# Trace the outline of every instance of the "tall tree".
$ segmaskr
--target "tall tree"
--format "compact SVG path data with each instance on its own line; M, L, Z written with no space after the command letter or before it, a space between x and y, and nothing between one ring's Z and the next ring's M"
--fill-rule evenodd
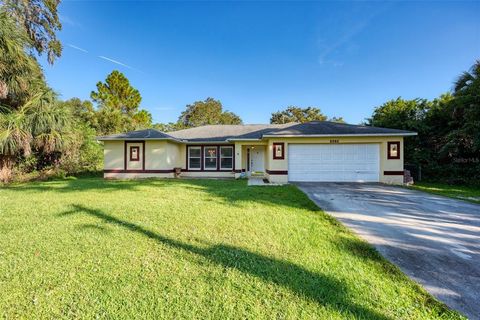
M459 130L452 132L451 137L456 143L460 143L466 147L471 146L473 152L480 152L480 60L477 60L469 71L463 72L455 82L453 93L454 98L451 105L452 118Z
M419 136L409 137L405 137L406 145L404 156L406 163L417 163L428 162L430 156L422 151L422 146L428 141L424 138L424 134L430 130L424 120L430 107L431 109L431 103L425 99L419 99L407 100L400 98L388 101L375 109L371 118L367 119L367 125L379 127L393 128L397 129L414 131L419 133Z
M56 32L60 31L62 27L57 11L60 0L3 0L3 6L10 16L14 18L18 27L22 28L28 36L32 47L40 54L46 52L49 63L53 63L56 58L61 56L62 48L60 41L56 38Z
M143 110L137 115L139 106L141 102L141 96L139 91L132 86L127 78L120 72L116 70L107 76L105 82L97 82L97 91L92 91L91 96L92 100L97 103L98 107L96 114L96 129L99 134L109 134L134 130L136 121L142 126L147 125L151 126L151 118L148 123L148 115ZM147 121L147 123L137 121Z
M302 108L295 106L288 106L285 110L272 113L270 121L271 124L283 124L293 122L297 122L302 123L312 121L324 121L328 118L323 114L319 108L313 107Z
M109 74L104 82L97 82L97 91L91 91L91 99L98 104L100 108L112 108L118 110L122 113L128 115L133 116L137 111L142 99L139 91L133 87L123 73L115 70Z
M46 85L43 76L42 71L37 61L31 56L27 52L29 45L29 39L23 30L17 27L13 18L8 15L4 8L0 8L0 104L15 109L20 107L36 93L46 89Z
M179 126L188 128L189 127L194 127L206 125L231 124L242 124L241 118L237 115L228 111L223 111L222 103L218 100L209 97L203 101L197 101L186 106L186 110L181 113L178 120Z

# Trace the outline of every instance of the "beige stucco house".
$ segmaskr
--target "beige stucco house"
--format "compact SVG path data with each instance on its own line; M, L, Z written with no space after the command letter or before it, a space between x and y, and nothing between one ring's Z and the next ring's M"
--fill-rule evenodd
M379 182L393 184L403 184L404 169L403 164L404 137L417 134L413 132L400 130L320 121L314 121L306 123L291 123L279 125L210 125L165 133L152 129L141 130L120 134L98 137L104 144L104 178L135 178L158 177L171 178L176 177L238 178L244 175L262 175L272 183L287 183L291 181L366 182Z

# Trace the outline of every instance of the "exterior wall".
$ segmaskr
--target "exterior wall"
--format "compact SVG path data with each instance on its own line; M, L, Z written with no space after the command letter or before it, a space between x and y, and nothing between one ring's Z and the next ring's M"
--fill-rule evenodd
M383 141L380 146L380 181L384 183L391 184L404 184L404 175L397 175L385 174L385 173L399 172L404 170L404 142L403 137L393 137ZM388 149L388 141L395 142L400 142L400 159L387 159Z
M168 141L154 140L147 140L145 141L104 141L104 178L115 178L119 179L136 178L149 178L153 177L170 178L174 177L173 169L179 165L180 145ZM139 147L139 161L130 161L130 147Z
M365 143L376 143L380 144L380 182L391 184L403 184L403 174L398 174L403 171L403 156L404 150L403 141L403 137L336 137L314 138L272 138L268 140L268 146L267 150L268 156L268 164L267 171L269 180L274 183L288 183L288 144L300 144L331 143L331 140L338 140L334 143L344 144ZM387 159L387 142L400 142L400 159ZM284 159L281 160L273 159L273 143L284 143Z
M107 172L105 173L104 174L104 178L107 179L133 179L152 178L174 178L174 173L117 173Z
M246 169L246 165L247 153L246 146L241 143L237 142L235 144L235 173L234 177L236 178L240 178L242 171L242 170Z
M189 171L187 172L183 172L181 173L181 177L200 178L235 178L235 173L232 171L227 172L225 171L201 171L197 172L193 171Z
M181 167L183 171L188 172L203 172L208 173L223 172L230 173L240 165L239 161L241 161L241 147L236 144L230 143L215 143L195 144L185 144L179 145L179 154L177 162L177 167ZM233 146L234 148L233 153L234 157L233 162L233 170L219 170L221 171L215 170L194 170L188 171L187 164L187 148L190 146L197 146L201 147L214 146ZM185 174L182 171L182 176ZM201 156L203 157L203 152ZM203 158L202 162L203 164Z
M124 170L124 141L104 141L104 169L111 170Z
M125 141L104 141L104 178L146 178L151 177L174 178L173 170L177 167L182 168L182 177L202 178L239 178L242 171L247 169L247 147L265 145L265 161L266 177L273 183L288 183L288 144L293 143L331 143L331 140L338 140L334 143L376 143L380 145L380 182L392 184L403 184L403 158L404 148L403 137L330 137L326 138L271 138L266 141L243 141L235 142L234 156L235 172L229 171L187 171L187 145L158 140L148 140L144 142L127 142L125 151ZM400 159L387 159L387 142L400 142ZM284 159L273 159L273 143L284 143ZM129 161L129 146L138 146L140 151L140 161ZM127 166L125 169L125 153L127 157ZM143 144L145 148L145 153L143 151ZM128 170L135 170L129 173Z
M182 168L181 177L228 178L234 178L236 173L232 170L224 171L188 171L186 161L187 145L174 143L162 140L148 140L144 141L104 141L104 177L124 179L133 178L148 178L153 177L170 178L174 178L174 168ZM139 161L130 161L130 146L139 147ZM234 166L237 167L237 161L241 161L242 157L241 152L241 147L238 148L239 155L237 160L237 149L234 150ZM127 158L125 162L125 154Z
M182 145L177 144L166 141L146 141L145 166L147 170L172 170L176 167L181 167L180 160L181 149Z

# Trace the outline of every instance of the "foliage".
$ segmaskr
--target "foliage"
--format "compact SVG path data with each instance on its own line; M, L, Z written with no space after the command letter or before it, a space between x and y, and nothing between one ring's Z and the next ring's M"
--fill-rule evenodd
M463 73L455 83L453 92L445 94L430 102L425 99L406 100L399 98L389 101L375 109L372 118L368 119L368 124L373 126L394 128L418 132L418 136L405 138L405 162L420 165L425 178L437 180L442 179L457 183L473 182L480 178L480 63L477 61L469 72Z
M91 101L86 100L84 101L78 98L72 98L61 103L72 112L73 117L78 121L88 124L92 127L96 127L97 125L96 112Z
M2 218L0 273L2 286L0 293L0 315L5 318L43 318L194 319L199 317L209 319L460 319L460 315L439 302L385 259L373 248L316 207L305 194L293 186L247 187L246 181L224 180L174 180L110 181L99 178L80 178L11 185L1 190Z
M164 132L169 132L178 130L182 129L182 125L178 123L168 122L170 123L157 123L152 125L152 128Z
M470 70L462 74L457 80L454 85L454 98L451 104L451 110L453 123L450 124L457 129L450 133L449 139L454 141L463 148L476 152L480 152L480 60L477 60Z
M302 123L312 121L324 121L328 118L323 114L319 108L313 107L302 108L295 106L288 106L285 110L272 113L270 121L271 124L282 124L294 122Z
M11 171L15 158L29 156L32 151L38 160L37 165L37 169L42 166L46 162L51 165L53 161L59 160L58 153L64 150L67 145L70 138L70 130L72 122L72 115L56 101L56 96L52 91L48 90L47 91L38 93L28 101L18 110L5 109L0 115L0 165L3 169L5 176ZM7 180L9 176L1 178Z
M142 99L139 91L132 86L124 74L115 70L107 76L105 82L97 82L97 91L92 91L91 96L92 100L97 103L98 109L95 114L95 121L91 123L96 129L98 134L105 135L121 132L125 132L142 128L147 128L152 126L152 118L150 113L145 110L138 111Z
M232 124L242 124L242 121L240 117L232 112L227 111L223 111L223 106L220 101L209 97L203 101L197 101L186 106L186 110L181 113L178 120L178 126L186 128L207 125Z
M124 74L114 69L106 78L105 82L97 82L97 91L91 91L91 99L98 104L100 108L111 108L115 110L119 110L122 114L133 116L137 111L142 99L138 90L131 86L129 81Z
M8 181L27 172L39 172L40 177L46 171L71 173L98 168L101 157L101 147L94 140L96 133L92 128L97 126L97 118L91 102L81 101L75 98L65 102L59 101L56 95L46 84L42 70L31 52L35 49L39 55L47 51L50 64L61 52L61 46L54 33L61 28L57 13L58 0L38 0L20 1L8 0L2 2L0 8L0 181Z
M4 0L3 3L4 10L16 21L16 26L21 28L25 35L29 38L31 45L39 55L46 51L49 63L53 63L56 58L61 56L62 48L60 41L56 38L56 32L61 30L62 26L57 11L60 0Z
M74 120L71 131L72 137L68 146L62 155L61 166L65 171L71 174L83 172L100 170L102 162L103 150L101 145L96 140L97 133L94 128L96 121L95 113L91 101L82 101L76 97L61 103L73 116Z
M341 123L346 123L344 119L342 118L344 117L334 117L336 116L333 117L328 119L328 121L332 122Z
M29 46L29 40L25 33L16 26L15 22L7 13L4 9L0 7L0 105L9 108L17 109L21 106L37 92L46 89L46 85L43 79L43 75L40 67L36 60L26 52Z
M133 115L132 119L132 123L135 130L150 128L152 127L152 116L150 112L146 110L141 110L137 112L137 113Z
M69 174L76 174L86 172L94 172L102 169L103 150L102 145L95 140L96 134L95 130L84 123L77 123L74 132L74 137L71 141L68 148L63 151L61 160L60 167Z
M68 173L75 173L83 171L99 170L102 154L101 146L95 140L95 131L84 119L84 113L75 108L79 104L88 107L88 103L75 99L65 102L58 101L55 94L51 91L45 91L37 94L18 110L5 109L0 116L0 166L3 175L0 180L8 181L13 178L12 174L16 169L12 166L16 165L24 171L44 170L54 168L61 169Z

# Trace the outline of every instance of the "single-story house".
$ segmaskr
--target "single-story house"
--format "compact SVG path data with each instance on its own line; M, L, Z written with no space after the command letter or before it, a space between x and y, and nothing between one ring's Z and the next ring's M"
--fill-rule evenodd
M260 174L273 183L287 183L292 181L367 182L379 182L393 184L403 184L404 166L403 159L404 137L416 135L415 132L393 129L337 123L325 121L313 121L305 123L232 125L209 125L165 133L154 129L149 129L98 137L104 144L104 178L132 178L155 177L173 178L176 174L181 177L236 178L245 175Z

